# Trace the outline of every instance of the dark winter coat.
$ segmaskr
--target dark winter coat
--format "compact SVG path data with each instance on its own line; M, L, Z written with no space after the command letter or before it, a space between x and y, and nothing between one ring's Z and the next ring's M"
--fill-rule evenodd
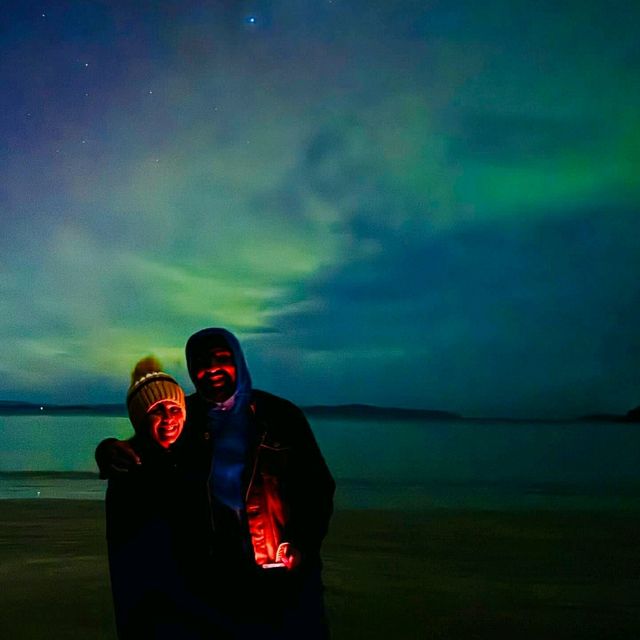
M335 484L317 444L310 427L302 411L289 401L259 390L253 390L248 408L249 418L255 425L254 440L249 450L249 459L245 471L245 501L246 521L255 563L261 565L275 560L275 551L281 542L290 542L303 553L303 563L318 563L321 542L326 534L333 507ZM184 431L195 451L211 448L211 435L205 428L207 404L196 394L187 398L188 421ZM216 529L221 530L225 524L220 522ZM213 523L215 527L216 517L214 505Z
M106 495L106 521L109 562L117 630L120 640L132 638L203 638L221 627L218 613L201 599L197 586L202 581L198 570L209 554L211 545L209 516L201 506L208 501L206 483L195 469L185 463L184 450L177 446L168 451L145 439L137 436L130 441L142 459L142 464L126 473L109 479Z

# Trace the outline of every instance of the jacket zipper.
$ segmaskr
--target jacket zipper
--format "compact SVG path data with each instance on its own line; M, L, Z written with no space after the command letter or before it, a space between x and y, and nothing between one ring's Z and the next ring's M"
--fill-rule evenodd
M248 501L249 495L254 481L258 466L259 459L260 453L260 448L264 445L266 438L266 429L262 435L261 439L256 450L256 453L254 462L252 472L245 496L245 505Z

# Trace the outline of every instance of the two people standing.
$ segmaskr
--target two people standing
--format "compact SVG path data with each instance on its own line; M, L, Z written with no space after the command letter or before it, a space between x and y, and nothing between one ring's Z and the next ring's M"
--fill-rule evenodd
M146 627L147 637L328 638L322 595L320 549L332 513L335 484L304 415L292 402L253 388L243 352L235 336L224 329L206 329L191 336L186 345L187 368L197 391L180 403L180 394L161 371L136 372L128 396L128 408L136 434L130 441L104 440L95 453L103 477L110 477L107 498L108 543L116 616L120 638L137 636L145 620L162 620ZM120 587L127 576L135 575L136 588ZM129 564L131 557L145 556L140 569ZM148 548L140 541L155 536ZM186 421L180 419L182 409L186 410Z

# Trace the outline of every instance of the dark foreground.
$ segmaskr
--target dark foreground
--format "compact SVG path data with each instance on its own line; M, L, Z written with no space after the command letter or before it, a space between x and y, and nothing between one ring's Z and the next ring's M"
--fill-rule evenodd
M429 512L353 511L336 513L325 549L327 600L334 639L474 639L607 640L640 638L640 513L491 512L434 510ZM0 637L14 640L115 639L106 564L102 503L86 501L30 500L26 501L0 501Z

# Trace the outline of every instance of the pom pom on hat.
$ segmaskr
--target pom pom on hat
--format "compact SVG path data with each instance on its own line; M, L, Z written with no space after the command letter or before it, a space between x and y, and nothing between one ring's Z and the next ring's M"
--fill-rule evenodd
M143 358L137 362L131 374L131 384L132 386L139 380L148 374L162 372L162 366L159 360L154 355L150 355Z
M131 383L127 395L127 406L130 419L133 426L136 431L146 426L146 415L149 409L158 402L164 400L170 400L185 408L185 397L182 389L175 379L162 371L162 366L157 358L153 356L147 356L139 361L134 368L131 375Z

